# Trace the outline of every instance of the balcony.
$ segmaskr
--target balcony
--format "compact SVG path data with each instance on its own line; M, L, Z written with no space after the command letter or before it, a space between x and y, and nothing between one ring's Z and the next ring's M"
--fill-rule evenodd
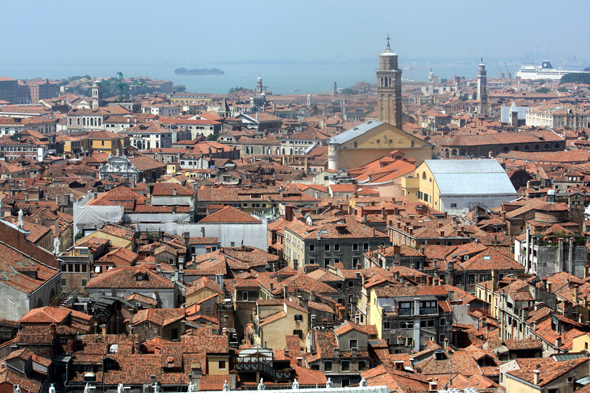
M419 315L438 315L438 308L420 308Z
M274 378L275 379L290 379L293 370L291 368L280 370L275 370L273 367L273 360L250 358L252 357L246 358L237 357L236 360L235 367L236 371L241 372L261 372Z

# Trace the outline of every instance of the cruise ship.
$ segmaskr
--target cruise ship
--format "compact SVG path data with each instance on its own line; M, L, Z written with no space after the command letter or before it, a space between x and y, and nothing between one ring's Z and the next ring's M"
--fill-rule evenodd
M523 79L537 80L544 79L549 79L560 80L562 76L571 73L579 73L583 71L570 71L558 69L554 69L549 61L544 61L541 66L538 66L530 64L523 64L520 69L516 74L516 77Z

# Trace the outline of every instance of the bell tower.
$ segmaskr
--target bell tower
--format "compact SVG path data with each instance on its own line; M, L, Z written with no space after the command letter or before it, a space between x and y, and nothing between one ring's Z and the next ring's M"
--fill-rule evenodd
M103 104L103 89L101 83L97 80L94 84L92 88L92 108L95 109L100 108Z
M402 108L401 79L402 71L398 69L398 55L391 50L389 40L389 36L387 36L387 46L384 52L380 56L380 68L376 71L377 77L378 113L378 120L390 124L399 129L402 129Z
M485 68L485 64L483 62L483 57L478 69L477 80L477 97L480 102L480 114L484 116L488 116L488 108L487 85L487 72Z

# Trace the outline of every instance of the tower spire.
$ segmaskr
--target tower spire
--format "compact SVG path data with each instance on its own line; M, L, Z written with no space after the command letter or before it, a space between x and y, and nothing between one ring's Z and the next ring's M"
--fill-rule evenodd
M398 55L391 50L390 43L390 38L387 34L387 46L385 50L379 57L380 63L380 67L377 71L378 117L378 120L392 125L400 129L402 128L401 75L402 71L398 67Z

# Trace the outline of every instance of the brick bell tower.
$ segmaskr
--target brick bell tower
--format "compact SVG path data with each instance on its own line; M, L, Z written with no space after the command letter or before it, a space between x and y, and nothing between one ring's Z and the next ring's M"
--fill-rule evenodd
M398 55L392 51L390 47L389 36L387 36L387 46L384 52L379 56L380 60L380 68L376 71L377 77L378 113L378 120L390 124L399 129L402 129L402 104L401 81L402 71L398 69Z

